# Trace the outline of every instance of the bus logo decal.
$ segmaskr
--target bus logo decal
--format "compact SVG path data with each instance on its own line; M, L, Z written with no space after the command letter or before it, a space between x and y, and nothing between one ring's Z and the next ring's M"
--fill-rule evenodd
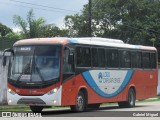
M102 72L99 72L98 77L98 79L102 79Z
M94 92L95 92L101 96L104 97L108 98L111 97L118 95L127 85L131 79L132 78L133 70L124 70L120 71L112 70L108 71L110 70L90 70L92 71L87 71L83 73L82 74L84 78L91 88L93 87L93 86L97 88L95 91L93 88ZM105 87L108 87L107 91L106 91ZM113 88L115 89L112 89Z

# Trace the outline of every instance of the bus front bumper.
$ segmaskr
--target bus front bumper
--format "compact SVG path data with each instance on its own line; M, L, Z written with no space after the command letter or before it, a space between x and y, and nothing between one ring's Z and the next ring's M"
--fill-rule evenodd
M7 92L7 97L8 105L29 105L44 106L61 106L61 99L62 87L60 86L58 90L55 93L51 94L45 94L42 96L22 96L17 94L13 94L9 92Z

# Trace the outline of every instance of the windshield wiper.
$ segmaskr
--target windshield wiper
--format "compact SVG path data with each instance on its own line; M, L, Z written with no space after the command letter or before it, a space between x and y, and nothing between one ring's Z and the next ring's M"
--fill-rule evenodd
M41 73L38 67L37 66L36 62L35 61L35 52L34 50L33 60L33 64L38 73L38 74L40 77L43 83L44 82L45 82L44 78Z
M37 68L37 64L33 63L35 64L36 71L37 69L38 74L43 82L45 82L45 81L38 67Z

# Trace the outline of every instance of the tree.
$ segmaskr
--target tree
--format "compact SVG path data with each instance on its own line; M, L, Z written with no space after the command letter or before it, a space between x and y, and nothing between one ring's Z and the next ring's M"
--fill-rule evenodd
M15 15L13 17L13 23L21 29L21 31L25 38L32 38L41 36L41 32L42 34L41 29L44 25L45 27L45 20L42 18L35 19L34 16L33 10L32 9L28 12L27 16L27 20L24 20L21 16Z
M23 36L21 34L13 32L11 32L7 34L6 37L7 38L11 40L16 40L23 39Z
M7 27L7 26L2 24L1 22L0 24L0 37L5 37L8 33L12 32L11 28Z
M27 15L27 20L24 20L21 16L15 15L13 16L13 20L14 24L20 28L21 30L21 31L23 38L33 38L38 37L36 38L41 37L47 37L64 36L68 36L68 31L64 29L61 29L56 26L53 24L46 24L45 20L46 19L42 18L35 19L34 16L33 10L30 10Z
M48 24L44 26L43 26L41 30L42 30L41 38L42 37L61 37L59 36L64 37L68 36L68 31L64 29L61 29L53 24Z
M82 36L84 37L88 36L88 21L87 21L85 16L76 14L77 15L71 16L73 15L67 16L65 18L65 23L66 27L69 31L68 36L73 37L78 37Z
M130 39L130 43L142 44L147 45L152 45L151 39L154 38L158 43L160 34L158 31L160 31L160 25L157 23L160 21L160 17L159 13L160 11L159 9L160 5L160 1L158 0L134 0L124 1L120 0L118 4L121 11L119 12L124 14L119 14L120 17L122 22L121 23L123 24L119 25L117 23L117 28L121 31L123 31L120 34L120 38L125 39Z
M156 44L160 41L159 36L160 38L160 23L159 25L160 17L160 8L159 10L160 5L160 1L158 0L99 0L92 0L93 5L92 12L92 31L93 31L92 35L95 36L105 37L112 38L121 39L125 42L136 44L152 45L151 39L155 38L155 44ZM81 13L82 14L78 14L67 16L66 16L65 20L65 24L67 28L68 28L70 32L70 36L87 36L88 18L88 5L89 4L85 5Z

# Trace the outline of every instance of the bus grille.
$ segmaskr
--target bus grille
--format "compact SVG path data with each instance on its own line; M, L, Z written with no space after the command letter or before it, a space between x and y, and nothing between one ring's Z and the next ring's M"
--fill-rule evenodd
M39 98L20 98L22 99L18 100L17 104L21 104L30 105L46 105L46 103L42 100Z

